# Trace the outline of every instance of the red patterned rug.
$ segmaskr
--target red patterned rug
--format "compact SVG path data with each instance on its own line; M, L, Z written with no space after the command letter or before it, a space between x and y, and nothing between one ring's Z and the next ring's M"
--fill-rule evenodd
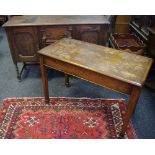
M125 108L124 100L110 100L100 99L78 98L50 98L50 105L45 104L44 98L9 98L4 100L0 113L0 138L13 139L11 138L22 139L49 139L53 138L60 139L93 139L118 138L119 133L121 129L122 123L122 118L125 112ZM136 135L132 126L131 123L128 125L128 129L126 133L125 138L136 138Z

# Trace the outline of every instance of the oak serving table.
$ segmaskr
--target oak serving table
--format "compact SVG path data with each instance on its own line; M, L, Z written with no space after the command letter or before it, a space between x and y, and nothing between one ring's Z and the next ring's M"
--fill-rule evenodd
M14 16L7 22L3 26L6 31L12 57L17 73L17 79L21 80L22 69L20 72L18 68L18 63L22 62L24 64L40 62L37 56L37 51L42 48L52 43L65 37L68 37L89 42L101 45L106 45L109 37L109 22L104 16L100 15L50 15L44 16L29 15L25 16Z
M113 49L102 46L89 43L73 39L64 38L44 48L38 52L40 59L40 64L45 98L47 103L49 102L48 81L45 66L50 67L63 72L67 74L72 75L91 82L126 94L130 95L128 106L125 116L124 121L120 135L120 136L124 136L128 124L135 107L138 101L140 95L141 89L146 79L148 73L152 64L152 59L142 56L130 53L120 50Z

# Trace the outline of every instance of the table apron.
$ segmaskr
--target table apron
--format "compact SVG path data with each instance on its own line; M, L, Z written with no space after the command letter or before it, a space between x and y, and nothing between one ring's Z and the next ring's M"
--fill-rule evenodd
M134 85L128 83L111 77L104 75L88 69L69 63L59 60L52 58L46 57L48 56L42 56L42 54L40 58L43 59L43 65L50 67L57 70L68 74L71 75L78 77L85 80L96 84L102 86L109 88L116 91L130 95L132 91L132 89Z

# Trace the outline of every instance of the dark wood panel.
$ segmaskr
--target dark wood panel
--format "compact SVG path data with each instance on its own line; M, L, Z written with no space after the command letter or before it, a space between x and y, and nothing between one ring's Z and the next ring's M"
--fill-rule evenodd
M91 43L100 44L98 45L103 45L105 46L107 42L109 35L109 25L103 24L105 25L77 25L76 28L77 37L74 38L80 40L85 41Z
M21 27L17 28L13 28L12 30L13 36L14 47L16 55L17 58L15 58L19 61L36 61L37 59L37 51L39 50L39 46L36 34L37 34L36 29L33 27Z
M99 38L100 26L98 25L83 25L81 26L77 26L77 27L79 34L79 40L85 41L91 43L99 44Z

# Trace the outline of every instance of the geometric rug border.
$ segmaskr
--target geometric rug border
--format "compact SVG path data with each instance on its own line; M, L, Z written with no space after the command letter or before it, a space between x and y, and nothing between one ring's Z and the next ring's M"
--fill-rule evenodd
M50 97L50 99L82 99L80 100L85 99L86 99L94 101L96 100L100 100L105 101L103 100L108 101L123 101L126 109L125 99L121 98L122 99L114 98L111 99L107 98L109 99L105 98L96 98L82 97ZM8 97L4 99L3 98L3 103L6 101L7 100L13 100L11 99L15 100L18 99L16 100L21 99L31 99L29 100L34 99L44 99L42 100L46 99L43 97ZM130 125L132 129L133 135L134 133L135 138L137 138L137 136L135 130L131 121L130 119ZM2 105L0 107L0 113L3 108L3 104Z

